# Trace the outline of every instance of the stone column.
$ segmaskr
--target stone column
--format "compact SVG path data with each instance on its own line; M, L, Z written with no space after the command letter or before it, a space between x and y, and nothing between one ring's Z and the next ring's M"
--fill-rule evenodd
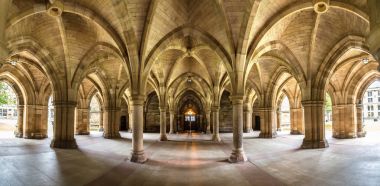
M250 104L248 104L244 106L244 132L247 133L253 132L252 125L252 110L249 105Z
M356 107L352 104L345 104L343 105L334 105L333 108L333 124L333 137L336 138L341 139L352 138L356 138L357 131L356 122Z
M46 123L42 123L42 114L43 106L39 105L25 105L24 112L23 134L23 138L30 139L39 139L46 138L47 136L47 131L45 125L46 127L47 121Z
M247 161L247 158L243 149L243 97L239 96L231 96L232 103L233 107L233 149L231 154L228 160L232 163L243 162Z
M214 106L212 109L213 121L213 132L212 141L219 142L221 141L219 134L219 108L218 106Z
M367 43L369 47L370 52L379 63L380 61L380 13L379 15L380 9L380 1L378 0L368 0L367 3L369 9L370 27L370 32L367 39Z
M104 109L103 118L104 123L103 121L104 128L103 137L109 139L121 138L119 131L120 125L120 119L121 109L118 107L113 107L107 108L107 107Z
M168 139L167 140L166 129L166 108L162 108L161 106L160 111L160 136L159 141L167 141Z
M291 134L293 135L297 135L304 134L304 130L303 117L303 109L301 108L291 108L290 111L291 111L290 115L291 123Z
M132 115L133 111L131 106L129 112L129 119L128 117L129 121L129 127L128 132L132 133L133 129L133 124Z
M52 141L50 146L54 148L77 148L77 145L74 136L74 127L75 117L74 119L75 112L76 102L66 101L54 101L55 112L54 117L55 124L54 127L54 133Z
M304 110L305 133L305 136L303 141L302 148L306 149L317 148L324 148L328 147L328 143L325 137L324 113L324 101L302 101L302 103Z
M18 109L17 111L18 115L17 122L17 128L15 132L15 137L19 138L23 138L23 129L24 113L24 105L18 105Z
M173 134L174 132L174 126L175 112L172 110L170 110L169 114L170 112L169 120L170 118L170 129L169 134Z
M4 60L3 59L8 57L9 52L6 46L5 36L6 22L8 17L8 13L12 1L10 0L1 0L0 3L0 60Z
M277 125L276 123L277 119L276 115L277 117L276 111L272 108L259 108L256 110L258 110L260 117L260 129L261 131L259 135L260 138L273 138L277 136L276 129Z
M210 130L211 126L211 118L210 114L211 116L211 112L212 111L208 110L206 112L206 134L211 134L211 128Z
M48 109L49 109L48 105L44 105L40 106L40 113L41 111L40 119L41 117L40 122L40 124L42 136L43 138L47 138L48 136L48 124L49 126L48 119Z
M276 119L277 127L277 131L281 131L281 112L282 111L278 110L276 112L276 117L277 121Z
M361 104L357 104L356 107L357 123L357 137L365 137L366 133L365 129L364 131L363 120L363 108Z
M104 131L104 127L102 126L104 126L103 121L103 115L104 113L102 109L99 114L100 114L99 119L99 132L103 132Z
M75 134L78 135L88 135L90 134L89 129L89 112L88 108L76 108L75 121Z
M130 106L132 111L132 123L133 127L132 138L132 150L130 162L144 163L147 159L144 152L143 143L143 113L144 97L142 96L135 96L137 97L132 97Z

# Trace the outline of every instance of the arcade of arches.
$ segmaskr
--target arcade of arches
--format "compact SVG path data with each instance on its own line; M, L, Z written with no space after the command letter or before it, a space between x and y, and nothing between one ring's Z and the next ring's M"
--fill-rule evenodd
M346 139L365 137L366 132L362 122L362 99L366 89L374 81L380 78L377 62L380 58L380 1L370 0L164 0L0 0L0 80L8 82L17 95L19 116L15 136L27 140L49 138L50 148L55 149L70 149L81 148L81 143L75 140L96 131L107 139L120 139L125 134L132 140L123 143L131 145L131 154L124 154L132 162L143 163L152 158L145 151L145 136L157 134L158 146L168 144L178 136L192 133L219 145L221 141L230 142L223 150L229 152L226 158L232 163L247 161L247 149L255 150L255 146L242 146L249 140L264 138L274 138L281 133L297 136L300 148L307 149L328 148L329 144L327 138ZM325 128L324 104L326 94L330 95L332 104L332 134L328 137ZM53 133L48 135L49 98L52 98ZM283 125L282 116L285 110L289 118L287 126ZM258 138L250 139L243 136L256 133ZM281 105L286 102L289 108L284 110ZM223 139L230 134L232 138Z

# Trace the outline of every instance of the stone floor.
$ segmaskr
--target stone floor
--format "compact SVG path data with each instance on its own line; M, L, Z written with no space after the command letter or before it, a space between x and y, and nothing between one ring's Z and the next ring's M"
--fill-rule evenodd
M329 138L330 148L313 150L299 150L303 136L293 136L281 133L276 139L259 139L254 137L258 133L245 135L244 143L249 162L242 164L231 164L226 162L226 158L229 156L232 142L232 134L222 134L222 143L216 143L209 141L211 135L191 134L169 135L170 142L157 142L158 134L144 134L144 144L149 160L146 164L135 164L128 161L131 148L131 133L122 133L123 139L113 140L103 139L100 133L94 133L89 136L76 136L77 142L80 148L76 150L50 149L49 145L50 139L38 140L14 139L11 134L0 133L0 185L134 185L221 185L225 186L232 185L238 186L251 185L380 185L380 133L371 133L365 138L345 140L337 140Z

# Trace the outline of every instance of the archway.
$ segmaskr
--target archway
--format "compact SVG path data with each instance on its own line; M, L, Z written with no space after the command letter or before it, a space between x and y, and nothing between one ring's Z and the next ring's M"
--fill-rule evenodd
M47 126L48 124L47 130L48 128L48 136L53 136L54 132L54 107L53 102L53 98L52 94L49 98L48 103L48 122Z
M18 103L17 96L15 92L11 86L7 83L7 82L4 81L0 82L0 136L8 138L10 137L14 137L13 133L14 131L17 136L17 130L18 127L17 122L18 117L17 107Z
M376 80L371 83L365 91L363 96L362 99L362 115L363 129L364 127L366 132L376 132L380 131L380 80Z
M333 114L332 101L331 97L327 92L325 95L325 110L324 114L325 128L326 132L332 133L333 123L333 119L332 112Z
M178 108L177 113L178 119L175 127L177 132L206 132L206 128L205 113L203 107L203 105L200 99L196 94L195 92L191 91L186 91L181 98L178 103Z
M149 94L146 102L144 112L145 110L144 119L144 132L155 132L155 133L160 131L160 116L159 103L159 99L156 93L157 92L153 92Z
M101 107L99 101L99 100L95 95L91 97L90 106L89 113L90 111L89 118L89 125L90 133L95 131L99 131L100 127L101 117Z
M290 118L290 105L288 97L285 94L283 98L278 112L279 116L279 129L282 131L290 131L291 128L290 123L291 125Z

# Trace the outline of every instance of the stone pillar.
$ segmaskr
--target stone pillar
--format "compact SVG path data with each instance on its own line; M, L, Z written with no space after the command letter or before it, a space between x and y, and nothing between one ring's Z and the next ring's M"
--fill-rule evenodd
M249 104L248 104L244 106L244 133L248 133L253 132L252 123L252 109L251 109Z
M378 0L368 0L367 3L369 9L370 27L370 32L367 39L367 43L369 47L370 52L379 63L380 61L380 12L380 1Z
M218 106L214 106L212 109L213 121L213 132L212 141L219 142L221 141L219 134L219 108Z
M133 129L133 124L132 115L133 111L131 106L129 112L129 119L128 117L129 121L129 127L128 132L132 133Z
M47 128L46 130L47 123L42 123L43 106L39 105L26 105L24 109L23 138L30 139L39 139L46 138L47 136Z
M303 141L302 148L306 149L317 148L324 148L328 147L328 143L325 137L324 113L324 101L302 101L302 103L304 110L305 133L305 136Z
M170 110L169 114L170 112L169 120L170 118L170 129L169 134L173 134L174 132L174 126L175 112L172 110Z
M88 135L90 134L89 129L89 112L88 108L76 108L75 117L75 134L78 135Z
M160 136L159 141L167 141L168 139L167 140L166 129L166 108L162 108L161 106L160 111Z
M112 107L110 108L106 108L104 109L103 118L103 129L104 127L103 137L109 139L121 138L119 131L120 125L120 118L121 110L120 108Z
M74 132L75 112L76 102L65 101L63 102L58 101L54 101L54 112L55 110L54 119L55 123L54 128L54 133L52 141L50 146L54 148L77 148L77 145L74 136Z
M261 131L259 135L260 138L273 138L277 136L276 130L277 126L276 122L277 120L277 116L276 111L272 108L260 108L256 109L258 110L260 117L260 129Z
M355 105L351 104L346 104L342 105L334 105L333 108L333 124L333 137L336 138L341 139L352 138L356 138L357 131L356 120L356 109Z
M104 127L102 126L104 126L103 121L103 115L104 113L102 109L99 114L100 114L99 119L99 132L103 132L104 131Z
M208 110L206 112L206 134L211 134L211 112L212 111Z
M42 105L44 106L40 106L40 113L41 111L40 119L41 117L40 121L41 131L43 138L47 138L48 136L48 124L49 126L48 119L48 115L49 109L48 105Z
M17 111L18 115L17 122L17 128L15 132L15 137L19 138L23 138L23 129L24 113L24 105L18 105L18 109Z
M363 120L363 111L362 113L363 108L361 104L357 104L356 107L357 123L357 137L365 137L366 133L365 129L364 131Z
M132 123L133 127L132 138L132 145L131 162L144 163L147 159L144 152L143 143L143 114L144 110L143 109L144 101L144 97L142 96L135 96L137 97L132 97L130 106L132 111Z
M231 154L228 160L232 163L243 162L247 161L247 158L243 149L243 97L239 96L231 96L232 103L233 107L233 149Z
M10 8L11 2L11 0L1 0L0 3L0 60L4 60L3 59L8 57L9 52L6 46L5 36L5 32L6 24L8 16L8 12Z
M303 109L301 108L291 108L290 111L291 111L290 115L291 125L291 134L294 135L299 135L304 134L303 113Z
M276 112L276 118L277 120L276 119L277 127L277 131L281 131L281 111L278 109Z

